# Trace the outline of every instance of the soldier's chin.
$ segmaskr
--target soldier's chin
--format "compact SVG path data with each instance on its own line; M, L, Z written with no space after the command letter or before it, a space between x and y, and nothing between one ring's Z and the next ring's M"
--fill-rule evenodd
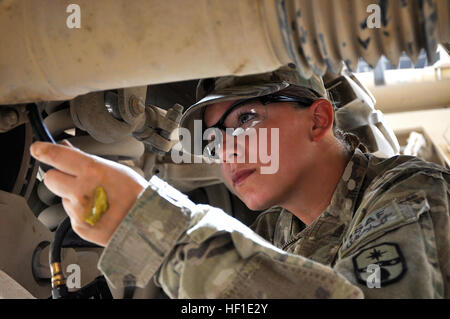
M261 199L254 196L245 196L244 194L243 199L241 196L241 199L247 207L248 208L251 210L256 211L261 211L270 208L270 205L265 201L261 200Z
M225 186L235 195L251 210L258 211L267 209L271 207L267 202L267 197L266 200L261 200L261 194L253 192L246 187L242 187L241 189L237 188L231 186L229 181L225 180L224 181Z

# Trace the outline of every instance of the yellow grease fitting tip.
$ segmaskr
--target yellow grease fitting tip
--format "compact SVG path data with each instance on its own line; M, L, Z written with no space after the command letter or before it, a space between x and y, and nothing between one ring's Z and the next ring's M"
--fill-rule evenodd
M86 222L92 226L99 220L101 216L108 208L107 196L105 190L100 186L95 189L95 193L94 204L91 213L85 220L85 222Z

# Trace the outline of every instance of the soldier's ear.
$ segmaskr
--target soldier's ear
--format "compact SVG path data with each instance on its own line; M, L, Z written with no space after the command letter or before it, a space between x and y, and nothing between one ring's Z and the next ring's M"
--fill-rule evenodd
M310 112L312 120L311 130L310 132L312 141L316 142L320 140L332 129L334 116L332 104L327 100L323 99L319 99L314 102L310 107Z

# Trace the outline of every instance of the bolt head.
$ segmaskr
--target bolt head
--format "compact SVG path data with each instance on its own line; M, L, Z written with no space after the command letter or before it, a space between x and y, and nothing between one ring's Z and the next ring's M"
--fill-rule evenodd
M130 110L133 115L137 116L145 112L145 106L139 98L135 96L132 96L130 100Z
M3 115L4 122L8 125L11 126L15 125L17 123L19 119L17 112L14 111L14 110L10 110L6 112Z

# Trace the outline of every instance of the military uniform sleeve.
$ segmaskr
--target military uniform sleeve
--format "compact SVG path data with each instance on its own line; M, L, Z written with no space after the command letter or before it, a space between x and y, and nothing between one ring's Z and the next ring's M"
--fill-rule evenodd
M339 257L334 268L353 283L361 288L366 298L450 298L450 259L449 178L448 170L424 169L419 171L413 167L405 168L399 167L397 171L389 172L370 187L356 215L361 214L362 218L354 220L339 251Z
M114 286L121 286L124 280L131 277L135 278L137 285L142 287L154 276L155 280L171 298L359 298L363 296L360 290L331 268L299 256L287 253L275 247L241 223L219 209L205 205L194 205L186 197L159 180L159 185L147 189L140 197L124 220L112 236L99 261L99 268ZM166 196L159 194L164 187Z

